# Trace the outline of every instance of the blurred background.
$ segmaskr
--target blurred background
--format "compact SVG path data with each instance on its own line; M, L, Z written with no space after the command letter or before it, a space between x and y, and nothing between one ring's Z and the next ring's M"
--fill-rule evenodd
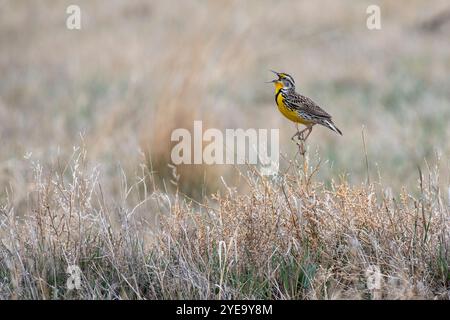
M171 148L170 133L177 128L193 129L193 120L203 120L203 128L280 128L280 149L285 159L293 159L297 149L290 139L295 127L276 110L273 85L263 83L274 78L269 69L290 73L295 78L298 91L310 97L331 114L336 124L345 134L341 137L324 128L316 128L308 141L311 158L318 154L324 163L318 175L326 182L345 176L352 184L364 183L367 176L362 134L363 126L371 178L396 188L417 184L417 166L435 165L440 157L441 178L449 182L450 128L450 6L447 1L334 1L132 1L104 0L74 1L54 0L28 1L0 0L0 194L17 204L25 200L30 186L30 161L38 161L49 170L70 157L74 146L85 145L90 166L99 166L104 192L114 196L119 192L121 174L133 179L145 165L161 183L171 189L172 169L168 167ZM232 166L191 166L178 168L180 190L196 198L215 191L222 185L220 177L233 184L240 185L237 170ZM368 31L366 9L371 3L381 7L381 30ZM68 30L66 9L72 3L81 7L81 30Z

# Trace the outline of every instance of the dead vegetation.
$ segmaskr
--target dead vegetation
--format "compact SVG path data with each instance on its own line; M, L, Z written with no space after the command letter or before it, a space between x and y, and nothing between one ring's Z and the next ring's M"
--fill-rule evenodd
M66 8L73 1L26 1L2 0L0 14L0 268L0 299L147 299L208 298L343 299L448 299L449 284L450 126L448 11L448 1L381 1L382 30L368 31L365 10L371 2L326 0L319 5L311 1L283 1L274 6L271 0L235 1L79 1L83 22L80 32L65 29ZM171 131L176 128L192 129L194 119L204 121L204 128L280 128L281 174L275 178L260 176L257 168L197 165L170 167ZM316 150L324 161L319 167L318 156L292 163L297 148L289 139L295 129L275 110L273 88L263 83L270 78L269 68L292 73L300 91L328 110L344 133L339 139L325 130L316 130L308 139L309 154ZM69 265L78 265L82 271L81 290L66 290ZM72 150L82 133L82 147Z
M295 163L288 173L275 177L262 177L254 167L242 176L250 191L245 195L230 186L199 204L177 193L172 194L147 186L149 171L144 170L130 186L123 180L122 202L115 205L103 197L99 169L87 166L85 149L76 149L70 161L58 172L33 163L34 178L27 214L20 219L6 202L1 211L0 294L1 299L53 299L72 298L79 299L329 299L448 299L450 254L449 207L446 195L436 185L437 177L432 169L419 179L418 193L414 197L407 189L394 196L378 183L351 186L344 179L326 188L314 178L320 164ZM82 272L80 290L67 290L68 265L78 265ZM149 216L157 216L157 226L149 220ZM144 220L140 214L144 208L148 216Z

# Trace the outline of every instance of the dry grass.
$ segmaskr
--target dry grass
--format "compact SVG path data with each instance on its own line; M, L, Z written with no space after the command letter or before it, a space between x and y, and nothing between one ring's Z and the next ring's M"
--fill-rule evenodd
M449 283L450 129L449 59L450 55L448 1L377 1L382 9L382 31L367 31L365 10L373 1L327 0L318 5L310 1L279 1L275 7L271 0L237 1L80 1L83 23L81 32L65 29L65 9L72 1L30 1L0 0L0 230L0 298L278 298L282 299L379 298L448 298ZM281 175L275 180L260 176L254 167L188 165L175 168L181 177L175 180L170 166L170 134L174 128L192 128L194 120L203 120L204 128L280 128ZM308 141L311 163L292 162L297 151L289 139L295 129L274 109L273 88L263 83L272 76L268 68L293 74L299 90L321 104L344 132L343 138L316 128ZM82 291L66 290L67 268L70 264L78 264L83 272ZM382 275L379 290L371 290L366 281L379 269ZM324 162L316 167L319 153ZM72 150L81 138L81 147ZM364 126L364 144L360 135Z
M306 158L303 163L293 162L289 172L274 179L262 176L253 168L242 177L251 192L247 194L238 193L236 188L226 187L226 192L206 198L201 205L178 194L171 194L146 186L152 175L144 168L131 184L122 180L120 202L113 206L104 199L98 169L89 169L83 149L76 149L70 162L55 170L33 164L33 183L28 214L18 220L13 208L7 204L1 210L0 298L41 299L79 298L84 299L351 299L448 299L450 251L450 208L446 193L439 189L434 169L421 178L417 197L404 190L395 196L378 183L351 187L345 180L332 183L331 188L325 188L315 177L321 165L310 166ZM82 269L81 290L66 290L66 267L75 264ZM367 282L377 269L380 273L379 287L373 289ZM158 222L154 229L155 222L141 216L149 211Z

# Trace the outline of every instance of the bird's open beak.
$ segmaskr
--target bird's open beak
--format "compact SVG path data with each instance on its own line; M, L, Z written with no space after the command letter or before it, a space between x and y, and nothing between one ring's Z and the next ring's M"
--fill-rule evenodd
M280 79L279 75L276 71L270 70L272 72L277 75L278 79L275 79L271 81L267 81L266 83L273 83L279 81Z

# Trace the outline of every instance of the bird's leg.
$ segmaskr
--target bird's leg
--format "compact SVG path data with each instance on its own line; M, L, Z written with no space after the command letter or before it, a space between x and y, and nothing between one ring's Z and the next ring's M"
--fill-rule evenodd
M292 141L296 141L294 139L298 134L298 132L296 132L291 138Z
M314 125L315 124L309 125L304 129L300 131L299 132L298 125L297 123L297 132L293 135L291 139L295 142L299 148L299 151L302 156L304 156L306 152L305 146L305 142L311 133L312 132L312 128ZM298 141L293 140L295 139L293 138L298 137ZM306 131L306 135L305 137L305 133Z
M308 130L308 132L306 136L305 138L304 136L304 140L305 142L307 138L308 138L312 131L313 125L308 126L305 130Z
M297 123L296 126L297 131L291 138L297 145L299 147L299 151L302 156L304 156L305 153L304 140L303 134L305 130L300 131ZM297 141L293 138L298 137L298 141Z
M309 126L304 129L298 132L296 135L298 135L299 139L299 140L304 141L305 141L307 137L304 137L304 135L305 131L310 130L310 127Z
M297 123L296 129L297 127L297 131L291 138L291 140L295 141L294 138L297 137L298 137L299 140L304 140L303 134L307 128L301 131L299 130L298 125Z
M296 125L297 132L291 137L291 141L292 139L295 143L294 137L295 139L296 135L299 139L300 140L302 139L301 134L299 130L298 123Z

